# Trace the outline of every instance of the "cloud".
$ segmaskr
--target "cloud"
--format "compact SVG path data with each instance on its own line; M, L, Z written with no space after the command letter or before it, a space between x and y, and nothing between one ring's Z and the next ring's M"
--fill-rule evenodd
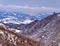
M47 13L50 12L60 12L60 8L47 7L36 7L32 6L34 7L30 6L25 6L27 5L23 6L11 5L6 5L0 4L0 9L7 11L17 11L29 14L31 15L35 15L40 13L47 12Z

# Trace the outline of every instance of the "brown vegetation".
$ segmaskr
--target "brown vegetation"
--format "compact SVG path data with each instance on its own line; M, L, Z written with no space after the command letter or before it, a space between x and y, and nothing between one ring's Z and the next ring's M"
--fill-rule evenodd
M40 46L40 42L34 40L24 36L20 34L16 33L11 30L8 29L3 26L0 26L0 46Z

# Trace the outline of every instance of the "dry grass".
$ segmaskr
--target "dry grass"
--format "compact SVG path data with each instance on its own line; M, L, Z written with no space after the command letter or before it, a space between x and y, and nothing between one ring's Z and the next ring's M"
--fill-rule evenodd
M18 34L14 32L11 30L4 28L6 27L0 26L0 46L40 46L40 42L34 40L30 38L24 36L20 34Z

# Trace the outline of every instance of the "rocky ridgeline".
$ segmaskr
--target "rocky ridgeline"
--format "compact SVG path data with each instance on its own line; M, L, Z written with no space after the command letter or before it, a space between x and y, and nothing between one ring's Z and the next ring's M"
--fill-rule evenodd
M41 41L42 45L43 46L60 46L60 13L54 13L54 14L47 17L37 22L32 26L30 27L32 28L28 28L24 30L24 32L20 33L26 36L31 37L31 38L36 40L37 41Z

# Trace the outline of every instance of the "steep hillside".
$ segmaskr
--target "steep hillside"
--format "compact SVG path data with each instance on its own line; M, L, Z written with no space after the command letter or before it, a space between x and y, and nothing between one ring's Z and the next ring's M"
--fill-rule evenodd
M31 39L36 39L38 42L40 39L40 42L41 40L43 45L41 46L59 46L60 44L60 13L55 13L52 15L47 17L40 21L39 21L33 26L29 29L23 33L23 32L21 33L27 36L33 38Z

